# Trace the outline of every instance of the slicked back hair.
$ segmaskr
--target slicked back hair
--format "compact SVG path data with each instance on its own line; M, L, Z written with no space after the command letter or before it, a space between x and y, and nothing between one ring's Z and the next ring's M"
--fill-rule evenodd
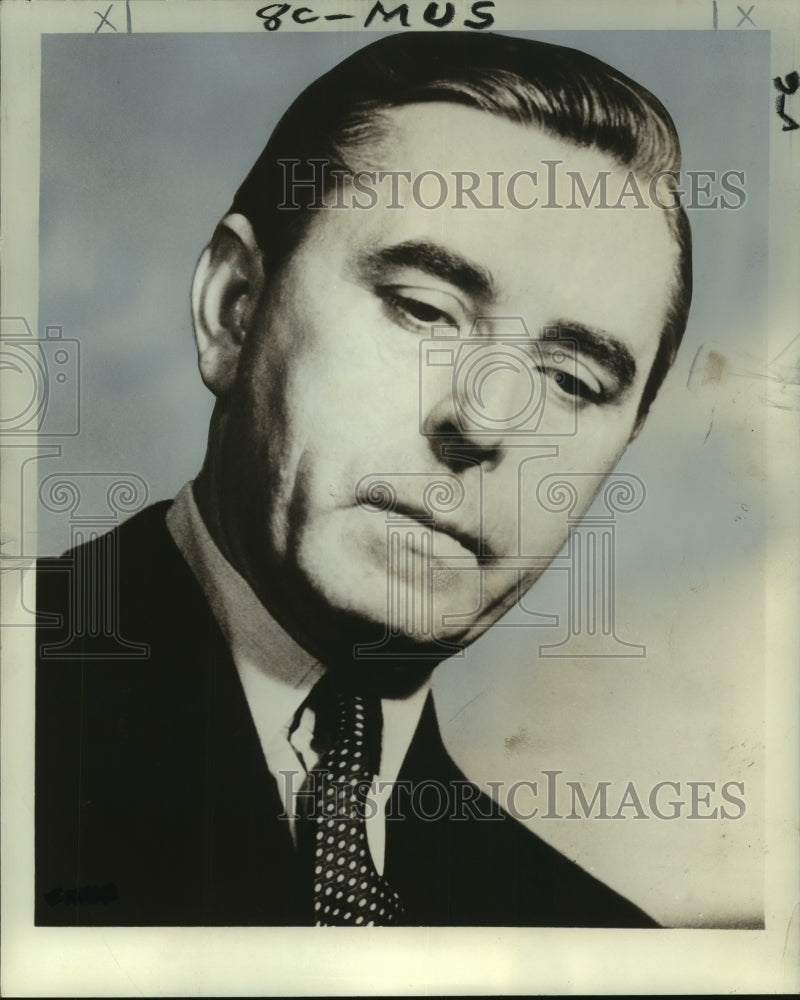
M384 133L383 111L416 103L449 102L480 110L522 125L530 125L579 147L596 149L647 183L658 175L677 174L681 167L680 141L669 113L650 92L606 63L578 50L517 37L473 32L405 32L383 38L359 50L308 86L286 111L234 199L231 210L249 217L262 250L267 273L274 271L297 248L322 193L298 184L291 197L299 209L284 209L285 161L326 161L326 176L333 177L333 171L351 172L353 155L378 143ZM692 291L691 234L686 212L676 201L675 207L663 208L679 252L674 285L657 352L640 401L637 423L642 422L675 357L686 326Z

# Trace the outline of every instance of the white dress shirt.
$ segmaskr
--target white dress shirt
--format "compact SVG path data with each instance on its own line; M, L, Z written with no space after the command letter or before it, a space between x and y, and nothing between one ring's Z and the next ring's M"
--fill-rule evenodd
M295 726L296 715L312 689L325 673L325 667L292 639L272 617L243 578L222 555L208 531L194 499L191 482L184 485L166 516L168 529L203 590L228 645L235 663L268 767L276 781L293 837L295 833L296 796L307 774L319 760L311 745L314 732L314 712L306 706ZM375 809L367 809L367 838L376 869L383 874L385 849L385 807L420 718L429 687L427 683L407 697L381 700L383 719L380 765L371 794Z

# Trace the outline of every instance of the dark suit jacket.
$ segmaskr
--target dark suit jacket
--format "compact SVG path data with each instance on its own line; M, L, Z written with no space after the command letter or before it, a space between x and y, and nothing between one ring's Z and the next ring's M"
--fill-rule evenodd
M166 529L167 502L145 510L108 535L39 565L37 610L62 624L39 628L36 714L36 922L40 925L291 925L311 922L308 884L299 869L275 781L268 771L235 666L201 590ZM409 925L653 926L646 915L551 848L466 782L441 743L432 700L428 702L406 758L388 814L385 876L402 893ZM448 788L448 808L438 806L436 792L418 798L430 820L414 815L409 788Z

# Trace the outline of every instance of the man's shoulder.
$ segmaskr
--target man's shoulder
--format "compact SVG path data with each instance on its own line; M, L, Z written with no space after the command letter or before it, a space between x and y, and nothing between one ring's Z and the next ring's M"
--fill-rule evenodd
M497 825L496 831L489 832L489 823L473 824L473 842L469 850L493 854L497 853L511 861L502 868L513 870L511 891L516 899L522 891L526 898L520 903L521 923L534 922L545 916L547 926L596 927L657 927L657 923L645 912L537 835L520 821L502 810L491 800L504 817Z
M42 558L37 561L36 594L39 646L50 652L43 659L58 658L58 652L66 653L70 634L84 643L83 649L99 660L104 650L115 660L137 659L137 641L130 636L131 630L156 634L170 630L177 622L202 604L199 587L173 540L166 523L166 515L172 501L161 501L140 511L121 524L102 534L83 540L78 537L75 544L60 556ZM126 642L126 630L134 645Z
M219 906L225 917L215 918L204 873L212 868L218 881L233 867L230 882L245 895L246 851L227 850L229 827L258 811L247 797L264 783L257 741L230 656L202 591L171 537L165 521L168 502L144 510L110 532L74 547L60 557L39 562L37 580L36 777L36 921L41 924L130 924L219 922L237 911ZM243 785L240 796L231 807L237 774ZM242 906L242 913L259 912L252 900Z
M657 927L647 914L562 854L498 805L459 770L441 743L431 707L421 722L425 762L405 769L399 792L394 799L398 822L389 833L397 848L394 858L399 875L401 867L421 874L409 889L413 896L412 905L424 918L419 922L483 926ZM441 901L440 909L433 913L429 901L435 897ZM421 750L412 746L412 756Z
M37 740L40 747L53 742L50 735L59 731L64 739L80 738L86 760L101 762L107 757L110 720L123 717L155 734L155 720L204 698L202 665L212 654L219 659L220 640L202 591L172 539L164 519L170 502L163 502L144 509L114 529L72 547L60 557L40 560L37 565L36 596L37 620ZM91 733L87 727L89 717L99 722ZM124 745L117 740L115 754Z
M100 559L107 559L109 551L113 549L116 556L126 562L126 570L134 569L137 563L144 565L159 562L177 553L166 523L166 515L173 501L165 500L152 504L105 532L86 537L78 530L74 536L74 544L60 555L41 557L36 561L38 590L50 580L58 579L74 567L82 564L86 566ZM97 578L90 578L84 583L91 583Z

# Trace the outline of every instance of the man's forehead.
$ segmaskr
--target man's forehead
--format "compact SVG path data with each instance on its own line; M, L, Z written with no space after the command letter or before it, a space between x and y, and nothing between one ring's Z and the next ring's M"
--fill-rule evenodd
M480 110L438 101L382 111L376 130L377 139L345 151L349 170L337 180L336 192L327 192L327 208L312 211L302 244L316 246L315 257L294 263L314 268L314 281L330 281L332 276L374 284L423 283L451 290L453 275L471 273L475 279L462 305L465 312L519 316L536 336L544 326L563 321L610 333L647 369L655 354L674 288L678 248L662 209L619 196L629 174L602 151L581 148L530 125L518 124ZM606 188L606 202L581 198L572 176L578 176L588 193L600 177Z
M367 208L351 207L369 203L356 190L357 178L348 180L344 211L322 212L329 235L344 234L348 257L394 265L394 275L413 270L415 256L402 250L409 244L425 244L427 253L416 257L426 265L440 258L442 276L459 270L460 262L484 277L495 305L518 311L528 321L543 302L549 315L571 316L588 325L618 330L623 337L642 328L649 340L660 333L674 281L677 246L667 224L665 211L649 204L642 208L634 196L618 199L629 174L601 151L580 148L534 127L507 121L485 112L449 104L412 105L386 112L382 139L371 152L381 153L369 180L375 204ZM569 171L590 191L599 179L605 184L606 201L585 200ZM368 169L356 158L353 169Z
M582 146L553 134L534 124L516 122L485 110L445 101L434 101L381 110L378 115L380 126L375 132L376 139L360 147L351 166L375 170L407 170L416 171L446 169L452 171L475 172L488 176L493 172L512 174L516 171L541 169L549 160L562 160L568 169L587 171L605 171L623 176L626 172L610 155L591 146Z
M602 254L614 254L636 243L647 261L655 255L661 268L671 273L678 251L667 222L663 189L634 174L600 149L577 146L534 125L515 123L488 112L445 102L410 105L382 112L381 137L375 145L355 151L350 166L355 171L368 170L376 204L367 211L356 211L359 227L365 222L364 235L379 233L391 240L393 230L438 228L449 241L468 243L476 237L493 257L513 241L520 248L529 240L554 241L561 246L573 246L576 256L594 244Z

